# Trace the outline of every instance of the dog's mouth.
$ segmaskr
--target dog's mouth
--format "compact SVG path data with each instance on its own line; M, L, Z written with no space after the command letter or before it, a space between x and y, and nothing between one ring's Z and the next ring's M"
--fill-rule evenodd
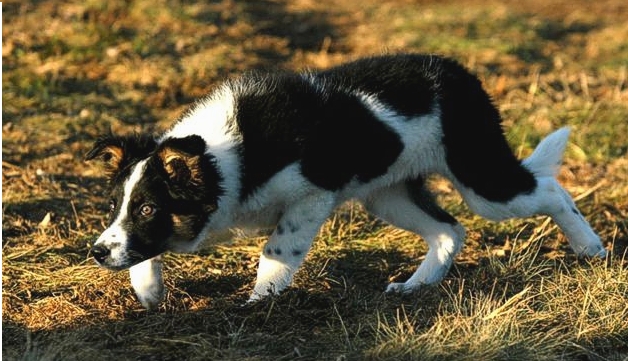
M98 265L113 271L119 271L127 269L147 259L148 258L137 252L132 250L128 250L124 252L116 252L115 257L111 249L103 245L95 245L91 248L90 253Z

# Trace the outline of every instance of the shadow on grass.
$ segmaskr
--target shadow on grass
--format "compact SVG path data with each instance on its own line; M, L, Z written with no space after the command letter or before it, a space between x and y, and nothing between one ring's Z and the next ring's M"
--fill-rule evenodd
M67 360L89 357L94 360L115 358L120 360L179 359L205 359L213 357L224 359L259 356L271 359L288 355L296 356L295 347L302 353L314 352L313 357L323 349L333 354L335 349L340 353L348 351L342 331L343 325L354 325L352 337L365 336L369 331L365 318L372 308L396 308L401 298L387 299L381 292L385 286L389 269L376 269L368 265L380 263L382 259L407 262L411 261L400 253L384 251L366 252L353 251L344 253L325 263L315 262L302 270L308 274L299 276L298 285L278 295L257 303L244 305L247 284L253 281L239 275L213 276L177 282L177 289L194 298L212 298L209 307L198 310L187 310L167 305L166 311L154 312L128 310L124 320L94 322L88 326L77 326L41 331L30 331L19 325L3 320L3 353L14 359L56 359L61 356ZM87 311L98 319L106 318L107 305L100 309ZM325 276L318 278L309 274L313 270L322 268ZM185 279L185 270L180 270L179 277ZM173 296L181 296L177 290Z

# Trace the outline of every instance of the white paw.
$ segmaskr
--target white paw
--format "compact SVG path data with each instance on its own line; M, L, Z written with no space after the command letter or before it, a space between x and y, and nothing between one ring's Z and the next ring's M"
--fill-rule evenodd
M608 253L606 249L604 247L600 246L597 251L592 257L596 257L601 258L603 259L607 257Z
M162 264L160 256L142 262L130 268L129 273L132 286L139 300L144 307L150 310L156 309L164 298L164 287L162 275Z
M390 283L387 287L385 292L388 293L407 294L412 293L416 291L420 288L420 284L417 284L409 285L406 283Z
M136 296L140 302L146 309L150 310L154 310L158 308L164 297L164 289L163 285L153 285L152 287L148 287L140 289L135 289Z
M250 296L248 300L246 302L247 305L255 303L259 301L265 297L267 295L262 295L254 291L253 291Z
M259 301L274 295L278 295L275 285L271 283L272 284L263 286L257 283L251 293L249 298L246 303L251 304Z
M607 250L602 246L600 242L596 242L589 245L585 247L582 247L577 253L579 257L606 258L607 254Z

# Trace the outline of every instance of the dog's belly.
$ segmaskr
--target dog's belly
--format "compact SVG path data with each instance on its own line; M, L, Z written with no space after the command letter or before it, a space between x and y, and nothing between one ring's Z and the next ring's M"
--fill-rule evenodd
M259 229L265 229L274 228L279 221L282 213L283 207L279 205L270 205L258 210L238 214L234 223L235 228L246 230Z

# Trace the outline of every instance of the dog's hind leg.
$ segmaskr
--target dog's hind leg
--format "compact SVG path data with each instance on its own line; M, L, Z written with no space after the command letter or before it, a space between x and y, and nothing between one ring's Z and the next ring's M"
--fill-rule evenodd
M412 276L405 283L390 283L385 292L411 293L424 285L437 283L446 275L463 244L465 235L464 229L454 218L435 203L432 196L425 188L422 179L418 179L380 190L365 201L365 206L369 212L397 227L419 234L429 244L429 249L424 260Z
M498 221L509 218L523 218L538 214L547 215L551 217L566 235L574 252L581 256L596 256L603 257L607 254L598 237L577 208L571 197L555 178L562 159L562 155L566 145L569 132L568 128L563 128L546 137L537 147L531 156L522 161L519 166L534 177L533 186L528 189L521 189L509 199L501 201L490 200L454 179L454 183L472 210L485 218ZM508 187L508 181L500 173L500 169L494 169L493 174L486 174L487 178L500 179L503 187Z
M157 256L142 262L134 266L129 269L130 278L132 286L139 300L144 307L150 310L155 309L158 307L164 296L164 287L162 275L162 265L161 256Z
M546 200L540 213L549 215L566 235L571 247L577 255L581 256L598 257L605 257L607 253L602 244L599 237L593 230L576 206L573 200L566 190L561 187L553 177L546 177L539 179L539 190L534 193L539 193L538 198Z
M263 248L260 258L257 274L257 278L253 292L249 298L249 302L258 300L269 294L277 294L290 285L294 274L299 268L311 246L313 239L317 234L321 226L332 211L334 206L334 198L332 192L326 192L300 200L295 204L289 206L284 212L278 224Z

